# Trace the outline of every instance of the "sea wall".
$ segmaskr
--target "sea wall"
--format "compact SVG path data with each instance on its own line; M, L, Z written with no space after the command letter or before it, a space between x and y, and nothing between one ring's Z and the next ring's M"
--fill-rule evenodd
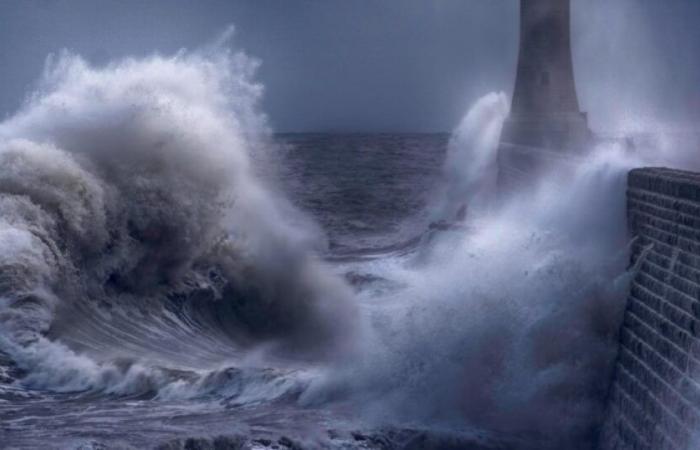
M631 170L628 180L628 226L631 237L635 238L632 251L632 263L638 270L630 289L620 337L619 353L609 399L607 417L602 430L600 448L605 449L700 449L700 326L700 174L657 168Z

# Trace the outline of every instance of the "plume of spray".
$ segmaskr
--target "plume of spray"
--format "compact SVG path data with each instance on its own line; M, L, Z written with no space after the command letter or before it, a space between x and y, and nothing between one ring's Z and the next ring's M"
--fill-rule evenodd
M479 99L462 120L449 139L444 170L444 184L437 196L437 201L432 205L434 219L453 219L465 202L470 202L470 206L482 206L489 198L489 194L495 190L496 158L496 151L504 121L508 115L510 106L506 94L502 93L491 93Z
M309 223L257 176L254 164L271 159L269 133L264 116L257 111L262 89L253 79L258 62L228 49L229 30L219 42L199 50L112 62L104 67L92 67L80 57L66 51L49 60L41 82L19 112L0 124L0 286L0 351L7 352L28 375L24 380L32 386L63 390L101 388L120 383L116 374L129 374L101 357L139 353L133 349L147 342L132 342L131 349L117 350L127 339L109 335L117 322L133 327L128 308L143 312L145 321L160 322L167 308L194 313L191 319L208 332L226 337L231 346L243 349L263 345L276 356L312 358L332 355L350 341L355 313L347 287L314 258L313 247L320 236L298 224ZM94 340L84 343L85 355L55 341L79 342L80 331L89 328ZM165 352L168 346L191 346L194 351L214 350L176 340L151 350ZM89 352L100 347L100 343L112 345L109 352ZM87 326L92 321L105 321L103 326ZM145 323L137 336L149 334Z
M374 264L377 275L395 281L400 288L390 292L364 292L372 331L365 336L363 356L333 373L305 394L309 403L334 398L345 399L380 421L413 420L462 428L471 426L503 435L527 437L517 448L591 448L602 418L629 278L624 192L627 171L641 162L618 144L604 144L593 149L563 180L559 173L545 173L540 182L499 202L498 206L470 211L465 226L440 233L428 240L420 258L393 259ZM475 103L451 140L445 171L448 177L447 196L438 200L444 208L452 208L464 201L477 202L480 188L495 177L498 136L508 109L504 94L490 94Z

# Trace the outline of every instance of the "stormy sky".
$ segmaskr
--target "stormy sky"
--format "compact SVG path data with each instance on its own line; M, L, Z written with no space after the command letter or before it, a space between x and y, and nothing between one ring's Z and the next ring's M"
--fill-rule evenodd
M20 105L41 72L47 55L65 48L81 54L94 64L103 64L113 58L173 52L181 48L195 48L211 40L231 23L236 27L235 46L262 60L258 78L266 87L263 107L276 131L417 131L450 131L474 100L493 90L512 91L518 47L518 0L8 0L0 1L0 115L11 115ZM574 61L580 100L595 130L610 131L664 126L697 130L700 125L700 0L572 0Z

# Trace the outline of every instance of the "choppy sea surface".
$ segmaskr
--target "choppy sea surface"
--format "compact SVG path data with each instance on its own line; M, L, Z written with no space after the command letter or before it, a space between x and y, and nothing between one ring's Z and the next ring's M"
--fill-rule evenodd
M425 207L433 197L441 176L449 134L289 134L278 136L286 155L281 169L283 186L297 205L310 213L319 222L329 238L329 253L335 254L390 245L415 235L426 223Z

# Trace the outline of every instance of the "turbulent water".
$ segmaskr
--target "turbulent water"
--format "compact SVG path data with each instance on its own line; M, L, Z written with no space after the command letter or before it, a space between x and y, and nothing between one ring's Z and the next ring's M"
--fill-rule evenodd
M488 94L475 105L452 135L273 135L257 105L263 88L254 82L256 62L220 43L200 50L119 61L98 68L67 52L49 61L43 77L20 110L0 125L0 443L6 448L286 448L590 448L601 418L627 279L624 204L625 172L648 157L629 154L624 145L602 144L563 173L550 174L530 190L495 203L487 196L495 171L495 147L509 104L503 94Z

